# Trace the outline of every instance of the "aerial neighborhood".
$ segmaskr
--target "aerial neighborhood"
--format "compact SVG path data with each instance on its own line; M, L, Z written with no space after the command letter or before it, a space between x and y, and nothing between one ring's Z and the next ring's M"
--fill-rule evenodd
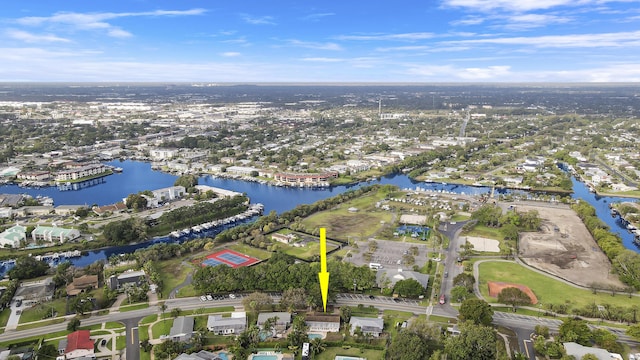
M0 360L59 359L193 360L238 359L571 359L633 359L640 350L640 202L639 101L634 87L575 85L570 88L476 85L464 90L451 86L212 86L195 84L88 87L82 90L60 83L53 88L64 100L49 99L50 88L14 89L12 94L0 93L0 323ZM321 272L329 272L326 311L319 279ZM612 106L593 101L593 97L624 99Z

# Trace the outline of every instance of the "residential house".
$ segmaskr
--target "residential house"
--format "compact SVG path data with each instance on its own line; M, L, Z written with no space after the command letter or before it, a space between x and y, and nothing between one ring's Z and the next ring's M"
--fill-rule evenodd
M32 238L34 243L43 242L55 242L62 243L79 238L81 233L76 229L69 229L56 227L42 226L38 225L32 232Z
M24 217L28 216L33 215L37 216L48 215L54 212L54 206L24 206L15 210L16 216L20 217Z
M92 208L93 212L99 216L110 212L111 213L117 213L122 212L127 210L127 207L124 202L119 202L114 204L97 207L97 206Z
M87 290L95 289L99 288L99 282L98 275L84 275L77 278L74 278L71 284L67 285L66 288L67 295L72 296L78 295L78 294Z
M178 155L178 150L176 149L153 149L149 151L150 157L154 160L168 160L173 158Z
M14 295L14 300L22 300L24 305L29 305L51 301L55 290L55 285L52 277L50 277L42 280L30 282L23 282L18 287Z
M170 330L169 337L172 341L189 341L193 335L194 319L193 317L180 316L175 319L173 325Z
M189 354L183 353L178 356L174 360L225 360L228 358L226 356L204 350L198 351L200 352Z
M174 186L170 187L159 189L152 191L153 195L157 202L161 202L160 203L177 199L182 198L186 192L185 188L182 186Z
M18 248L21 246L21 242L26 242L26 227L17 224L12 227L0 233L0 246L5 247Z
M79 209L83 208L87 208L87 206L81 205L59 205L54 208L54 211L56 215L73 215Z
M258 173L261 171L257 168L245 166L231 166L226 168L226 172L232 174L236 174L245 176L249 176L254 172Z
M271 234L271 239L286 244L290 244L294 242L297 238L296 234L291 233L287 234L273 233L275 234Z
M209 315L207 323L207 329L212 332L216 335L227 335L238 334L242 332L246 329L247 323L246 312L232 312L230 317L222 317L222 315Z
M602 360L607 360L616 359L623 360L620 354L613 353L609 353L607 350L599 348L588 347L578 344L574 342L567 342L562 344L563 345L568 356L572 356L576 359L582 359L586 354L590 354L595 355L597 359Z
M352 316L349 323L350 327L350 332L352 336L358 327L366 336L368 334L374 337L379 337L383 330L384 324L383 319L379 318L374 318L356 317Z
M264 324L268 319L273 318L277 318L274 328L274 332L282 332L286 330L290 326L291 322L291 314L287 312L268 312L264 313L260 313L258 316L257 325L261 328L263 328Z
M58 347L59 354L63 356L64 359L91 358L95 359L94 346L94 341L90 339L90 330L79 330L72 333L68 334L66 339L60 340Z
M144 270L134 271L130 270L123 273L119 275L111 275L107 281L108 286L111 290L115 290L120 289L129 284L134 286L138 286L145 282L146 282L146 274Z
M339 332L340 326L340 315L324 314L319 314L307 313L305 317L305 322L311 332Z

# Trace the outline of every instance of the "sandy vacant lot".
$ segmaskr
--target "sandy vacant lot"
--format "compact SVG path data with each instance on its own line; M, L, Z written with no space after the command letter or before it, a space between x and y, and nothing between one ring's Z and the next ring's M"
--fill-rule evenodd
M607 257L599 248L585 226L573 210L568 207L551 207L519 204L517 208L521 213L531 210L537 210L542 220L541 231L520 234L519 255L525 262L532 266L556 275L575 283L585 286L590 286L594 284L601 288L608 288L612 285L623 289L624 285L611 272L611 265Z

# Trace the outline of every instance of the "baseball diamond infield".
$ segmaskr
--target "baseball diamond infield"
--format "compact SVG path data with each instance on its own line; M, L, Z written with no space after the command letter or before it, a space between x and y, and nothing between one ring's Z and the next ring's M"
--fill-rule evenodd
M519 289L529 296L533 305L537 304L538 300L536 296L531 289L527 286L519 284L508 283L504 282L500 282L488 281L487 283L489 291L489 295L492 297L497 298L499 293L504 289L510 287L514 287Z

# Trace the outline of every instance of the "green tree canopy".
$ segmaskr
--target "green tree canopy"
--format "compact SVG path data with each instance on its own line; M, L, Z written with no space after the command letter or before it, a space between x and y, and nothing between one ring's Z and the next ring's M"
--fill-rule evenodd
M460 325L460 335L450 337L445 340L445 351L448 356L447 359L452 360L495 360L497 355L496 342L496 333L494 329L490 327L476 324L466 321Z
M50 267L46 262L37 260L33 257L29 256L22 256L18 258L17 257L15 266L7 273L10 279L19 279L17 280L30 279L35 278L46 274Z
M196 175L190 174L186 174L188 175L183 175L181 176L175 181L174 186L183 186L188 193L194 192L195 188L195 187L198 183L198 178Z
M559 330L559 337L560 341L565 342L575 342L585 346L589 346L592 336L591 331L588 326L586 321L582 320L574 319L570 318L564 320L563 324L560 325Z
M462 321L470 321L475 324L487 326L491 325L492 322L493 312L490 305L484 300L478 299L472 298L474 299L468 299L463 301L460 306L458 318Z
M414 279L407 279L405 280L401 280L396 283L394 287L394 292L400 296L405 297L415 298L424 294L424 289L422 285L418 281Z
M518 288L514 287L507 287L502 289L498 295L498 301L504 304L511 305L514 309L518 306L527 305L531 304L531 300L528 295Z

